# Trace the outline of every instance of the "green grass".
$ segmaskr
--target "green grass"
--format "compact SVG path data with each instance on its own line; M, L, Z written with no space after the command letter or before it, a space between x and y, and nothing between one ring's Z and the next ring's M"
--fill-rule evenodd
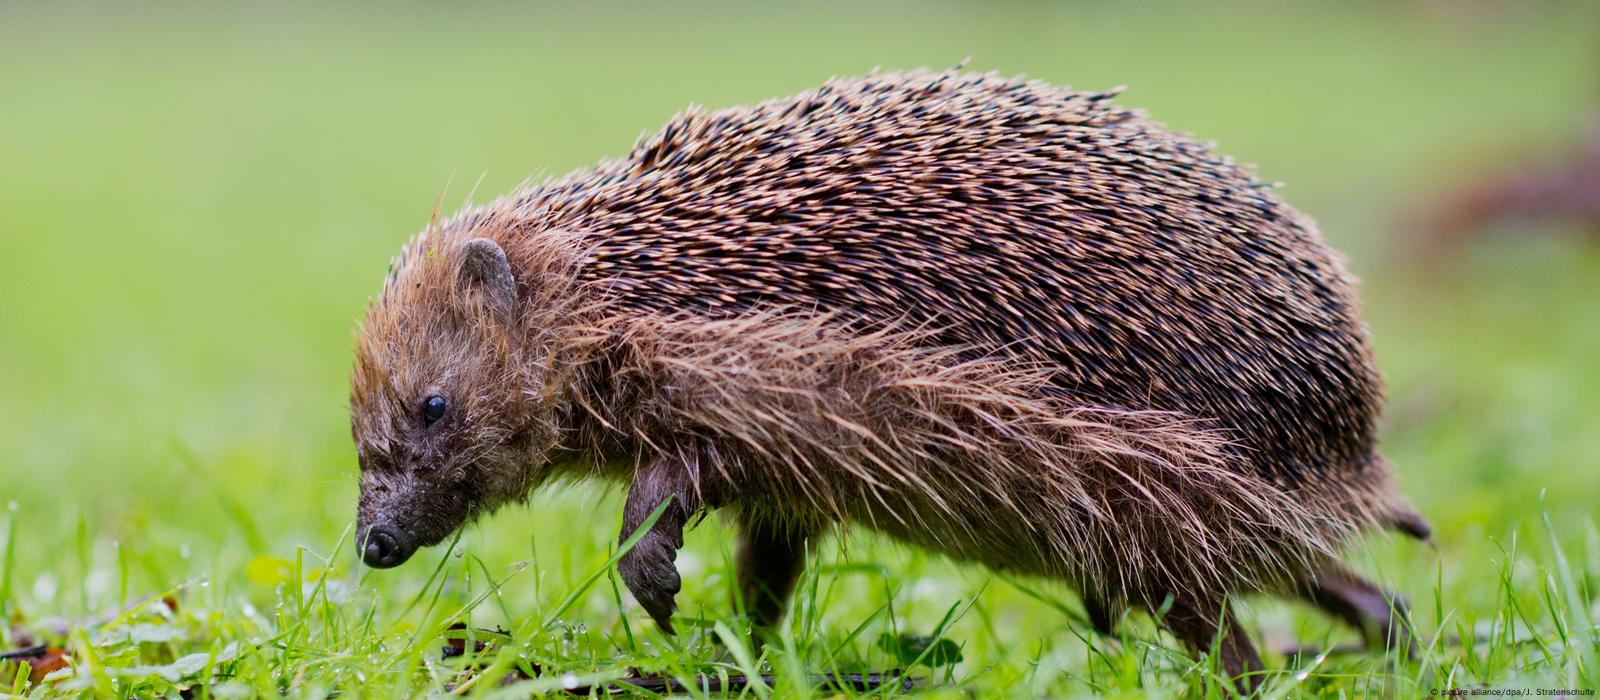
M920 663L912 672L931 696L1227 695L1228 689L1137 614L1118 641L1090 635L1072 591L1047 581L1015 580L911 551L863 533L826 546L803 583L779 645L749 650L731 599L730 532L713 517L687 538L679 638L660 636L611 575L620 502L592 486L543 493L392 572L360 569L349 544L356 474L344 404L352 329L392 254L425 221L446 181L454 203L478 180L480 201L538 172L556 173L626 151L635 137L690 102L722 106L793 92L830 77L884 67L971 65L1091 88L1129 85L1122 101L1209 139L1275 181L1353 259L1391 393L1384 443L1407 492L1438 528L1437 550L1379 537L1351 552L1356 566L1409 595L1426 652L1414 663L1360 654L1293 660L1269 653L1266 697L1415 696L1436 688L1596 688L1600 453L1600 243L1532 228L1506 231L1428 275L1395 254L1406 231L1394 222L1423 196L1513 153L1556 154L1591 116L1597 75L1593 5L1533 5L1501 15L1374 3L1339 7L1246 2L1215 5L852 4L822 7L766 6L393 8L0 6L0 507L0 650L28 636L66 650L74 665L40 686L0 663L0 694L410 696L450 693L497 697L618 678L633 669L677 675L771 673L777 682L746 695L808 696L802 674L896 668L919 654L882 640L937 635L959 646L959 663ZM1251 599L1246 623L1264 645L1350 641L1351 633L1298 606ZM478 659L441 659L448 627L505 630ZM933 646L922 661L949 662L948 646ZM539 665L539 679L502 686Z

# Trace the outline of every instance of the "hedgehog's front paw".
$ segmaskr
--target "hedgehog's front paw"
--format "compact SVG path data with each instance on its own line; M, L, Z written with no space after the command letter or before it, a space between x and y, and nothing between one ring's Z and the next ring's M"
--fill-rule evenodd
M671 622L671 615L675 608L675 597L681 588L681 578L674 564L677 546L671 538L653 530L641 538L634 548L623 555L618 564L618 570L624 582L641 605L667 634L676 634Z

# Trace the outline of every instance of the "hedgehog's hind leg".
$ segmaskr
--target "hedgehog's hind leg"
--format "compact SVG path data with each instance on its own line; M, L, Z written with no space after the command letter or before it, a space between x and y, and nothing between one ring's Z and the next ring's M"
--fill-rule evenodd
M1264 666L1250 639L1238 623L1227 601L1205 602L1177 597L1161 623L1196 655L1204 654L1208 650L1214 651L1225 674L1231 678L1241 693L1248 694L1260 685L1259 673L1264 670Z
M1339 564L1330 564L1319 571L1301 591L1302 598L1346 622L1361 632L1371 648L1379 651L1398 649L1408 656L1416 654L1416 645L1409 628L1409 615L1404 598L1381 587Z
M778 518L760 518L742 510L738 517L741 527L736 563L739 595L752 624L753 641L760 642L782 619L786 604L805 565L810 529L780 522Z

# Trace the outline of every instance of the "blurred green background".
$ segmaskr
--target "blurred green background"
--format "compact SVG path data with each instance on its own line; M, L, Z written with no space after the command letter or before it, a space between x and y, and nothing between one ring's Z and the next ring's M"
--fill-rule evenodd
M1258 167L1352 259L1391 392L1385 442L1406 491L1439 529L1437 552L1380 538L1357 554L1364 567L1418 599L1425 628L1491 620L1507 605L1500 576L1520 577L1534 597L1560 543L1591 591L1600 566L1595 493L1600 490L1600 237L1572 227L1506 226L1444 253L1406 256L1409 212L1481 172L1569 152L1600 107L1600 4L1469 3L921 3L588 5L0 4L0 505L13 545L9 603L21 619L84 615L203 576L216 584L208 605L271 604L274 591L244 574L259 556L293 558L296 546L335 556L338 575L358 581L353 552L331 550L353 516L356 472L345 407L353 328L398 247L425 223L442 189L452 209L475 187L480 203L522 182L624 154L635 139L691 103L717 108L793 93L829 79L883 68L969 66L1089 89L1129 86L1119 100ZM617 498L585 488L544 495L469 532L466 546L494 569L543 551L540 570L519 581L512 611L540 610L539 585L561 589L601 559L615 537ZM1049 669L1082 664L1081 645L1060 616L997 584L984 594L995 639L969 629L966 674L999 673L980 660L1007 643ZM907 584L904 614L928 626L985 575L868 540L830 558L883 562ZM724 536L713 520L691 537L689 569L722 576ZM1331 625L1275 604L1258 605L1254 621L1270 638ZM848 631L885 586L862 581L825 616ZM376 591L416 589L428 564L367 577ZM723 590L687 575L688 607L721 612ZM1489 679L1556 671L1458 661ZM608 593L576 616L615 624Z

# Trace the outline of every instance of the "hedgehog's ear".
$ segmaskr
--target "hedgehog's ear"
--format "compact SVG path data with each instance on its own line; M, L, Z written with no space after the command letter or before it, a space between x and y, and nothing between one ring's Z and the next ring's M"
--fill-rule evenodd
M492 307L502 314L509 315L513 308L516 294L516 285L508 259L502 248L492 240L480 237L470 240L462 246L459 280L463 290L476 290L484 294Z

